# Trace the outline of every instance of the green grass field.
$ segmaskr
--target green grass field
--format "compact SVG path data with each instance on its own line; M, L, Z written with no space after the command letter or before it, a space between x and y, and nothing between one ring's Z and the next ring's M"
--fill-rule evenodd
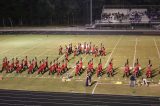
M160 96L160 92L159 91L160 87L158 83L160 79L160 74L158 74L160 64L160 52L159 54L160 46L160 37L156 36L111 36L107 35L105 36L99 35L95 36L89 35L83 36L85 35L55 35L51 36L41 35L11 35L7 36L3 35L4 36L0 36L0 60L2 64L2 59L6 56L9 60L14 57L18 57L20 61L27 55L30 60L36 56L39 60L44 59L48 56L50 61L57 58L63 59L64 57L58 55L58 49L60 45L64 46L70 43L73 43L73 45L77 45L77 43L91 42L96 45L100 46L101 43L103 43L107 51L107 55L103 57L98 57L94 58L94 67L96 68L100 58L102 59L103 67L106 67L111 58L113 58L113 65L116 70L116 74L110 78L106 77L106 74L99 78L94 74L91 81L96 82L90 87L85 87L86 71L80 76L74 76L74 70L75 62L77 62L82 56L83 60L83 65L87 66L88 61L94 56L91 55L86 55L84 54L77 57L73 58L72 59L73 55L69 56L70 61L68 65L72 68L67 72L74 77L70 81L62 82L62 77L66 76L66 73L61 76L53 75L48 75L48 71L43 75L37 75L37 73L32 74L28 75L26 71L20 74L16 74L15 72L11 73L7 73L3 72L0 75L4 78L0 82L0 89L12 89L21 90L40 91L63 92L89 93L104 94L112 94L133 95L156 96ZM144 86L131 88L127 85L129 82L129 78L123 78L123 66L127 59L129 60L130 67L133 67L133 63L135 62L138 57L142 68L146 68L146 67L150 58L153 66L152 68L154 73L154 78L150 79L151 83L149 87ZM141 80L141 78L145 73L146 69L143 70L143 75L136 80ZM114 84L118 81L120 81L123 83L120 85ZM0 67L1 70L1 64Z

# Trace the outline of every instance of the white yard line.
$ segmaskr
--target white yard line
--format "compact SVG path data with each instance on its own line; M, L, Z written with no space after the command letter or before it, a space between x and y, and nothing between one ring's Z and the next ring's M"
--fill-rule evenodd
M95 90L98 84L98 81L97 81L92 91L92 94L96 93L95 92Z
M138 41L136 37L136 41L134 42L136 42L134 48L134 52L133 65L132 65L134 68L134 65L136 58L137 46Z
M104 64L104 68L106 68L108 63L109 63L109 61L111 58L117 46L122 38L122 35L120 38L113 49L105 65Z
M98 85L130 85L128 84L120 84L108 83L100 83L99 81Z
M154 39L155 47L156 47L159 59L160 59L160 54L156 41L154 37L153 41Z
M7 49L7 50L0 52L0 54L3 54L9 51L10 50L12 49Z
M117 46L122 38L122 35L114 47L105 65L104 66L105 69L107 65L113 54ZM99 81L101 77L99 77L92 91L92 93L93 95L98 84L98 80Z
M64 54L57 60L61 60L61 58L62 58L66 55Z

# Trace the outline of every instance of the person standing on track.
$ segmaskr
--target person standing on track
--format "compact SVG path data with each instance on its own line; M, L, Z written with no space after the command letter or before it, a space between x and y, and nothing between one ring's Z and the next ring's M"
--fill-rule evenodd
M91 86L91 74L89 73L87 73L86 82L86 87L89 86Z
M136 83L136 79L135 74L132 74L130 78L130 87L135 87Z

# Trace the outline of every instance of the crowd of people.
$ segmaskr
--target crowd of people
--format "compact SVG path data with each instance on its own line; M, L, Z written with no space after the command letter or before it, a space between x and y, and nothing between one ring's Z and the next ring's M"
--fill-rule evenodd
M159 22L160 20L160 12L159 8L148 8L148 10L147 8L145 12L145 10L143 11L142 11L138 9L132 10L134 9L128 9L128 13L126 14L122 12L123 13L118 12L108 13L102 13L101 18L102 23L104 21L110 23L118 22L119 23L126 22L130 23L128 22L133 23L139 23L144 21L153 22ZM143 17L144 16L147 18L143 19Z
M68 57L70 56L73 57L77 56L81 54L89 55L93 55L93 57L92 59L88 61L88 65L86 69L84 69L83 59L81 56L80 60L77 61L74 68L75 72L75 76L78 76L86 70L87 74L91 74L91 75L95 73L97 77L102 76L104 72L109 77L113 77L114 75L113 59L110 60L108 65L107 67L103 67L103 65L101 59L100 59L98 64L94 66L94 59L98 56L106 56L106 50L103 44L101 42L100 47L99 47L91 43L91 42L87 44L86 41L84 44L78 43L78 45L75 45L73 49L72 44L66 45L64 50L62 46L59 47L59 56L64 57L60 62L60 58L57 58L52 61L51 60L49 65L48 61L48 57L39 61L38 61L36 57L31 60L29 60L27 56L23 59L19 60L18 58L12 58L12 60L8 60L6 56L4 59L3 57L1 73L2 71L6 71L6 73L10 73L14 71L17 73L23 73L21 72L26 71L29 73L27 74L32 74L36 72L38 74L43 74L48 71L49 76L51 74L57 73L57 75L61 75L69 70L68 66L68 62L70 61ZM130 70L128 58L124 66L124 72L123 77L128 77L132 74L131 73L136 77L138 77L142 75L141 66L138 59L137 60L134 65L133 69L131 69ZM146 74L145 74L147 78L151 78L152 76L152 71L151 66L152 68L151 60L149 60L149 62L146 68ZM133 70L132 72L130 71Z
M93 57L102 56L106 56L106 50L103 44L101 43L100 47L97 46L93 44L93 46L91 41L89 44L85 42L83 43L85 44L78 43L78 45L76 45L73 47L72 48L72 43L67 46L66 44L64 49L64 51L62 46L59 47L59 55L61 55L65 54L66 57L69 57L67 56L73 53L75 57L76 56L77 56L81 54L90 54L95 56Z
M24 59L20 60L17 57L16 59L12 58L11 62L6 58L8 57L3 58L2 67L1 72L6 71L6 73L10 73L14 71L17 73L21 73L26 70L28 71L28 74L34 74L32 73L37 72L37 74L41 74L39 73L43 74L47 71L49 71L49 74L54 74L52 73L57 72L57 75L61 75L60 74L67 71L68 70L67 65L67 61L65 61L63 60L61 65L59 61L58 62L58 57L57 59L50 62L50 66L48 63L48 57L45 58L47 59L43 59L39 61L39 65L36 57L33 59L29 61L27 55Z
M134 66L132 74L136 77L138 77L142 75L141 64L140 66L139 61L137 58L137 60L134 64ZM152 70L151 66L152 68L151 60L149 60L149 62L146 68L146 73L145 74L147 78L151 78L152 76ZM126 77L124 76L129 77L131 74L131 69L130 69L128 60L127 58L127 63L126 61L124 68L125 66L124 70L124 74L123 77Z
M111 21L115 20L121 23L122 21L123 20L127 18L127 15L126 15L122 13L118 13L120 12L116 13L108 13L102 14L101 20L102 19L103 20L107 20L109 22L113 22Z

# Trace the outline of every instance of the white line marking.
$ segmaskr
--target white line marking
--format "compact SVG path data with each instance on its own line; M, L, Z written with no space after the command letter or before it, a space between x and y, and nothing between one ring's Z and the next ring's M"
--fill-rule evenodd
M122 38L122 35L114 47L106 63L104 66L104 70L105 69L109 61L112 56L112 55L116 48ZM93 89L92 92L93 95L98 84L98 80L99 81L101 77L99 77L97 82L96 83L96 84Z
M136 59L136 54L137 50L136 52L137 46L137 39L136 37L136 42L134 48L135 48L133 61L133 65L132 65L134 68L134 64Z
M36 78L40 76L38 75L36 75Z
M7 74L6 77L9 77L10 75L11 74Z
M109 61L111 58L117 46L122 38L122 35L120 38L113 49L105 65L104 66L105 69L106 67L109 62Z
M41 43L39 42L35 44L37 45L32 47L33 48L28 49L23 52L20 53L15 56L14 57L14 58L18 56L26 53L29 52L37 47L41 46L37 44ZM36 41L40 41L42 40L38 40Z
M96 88L98 84L99 79L96 83L96 84L93 89L92 92L93 95L94 93Z
M155 48L156 47L159 58L160 60L160 54L156 41L154 37Z
M7 49L7 50L0 52L0 54L3 54L9 51L10 50L12 49Z

